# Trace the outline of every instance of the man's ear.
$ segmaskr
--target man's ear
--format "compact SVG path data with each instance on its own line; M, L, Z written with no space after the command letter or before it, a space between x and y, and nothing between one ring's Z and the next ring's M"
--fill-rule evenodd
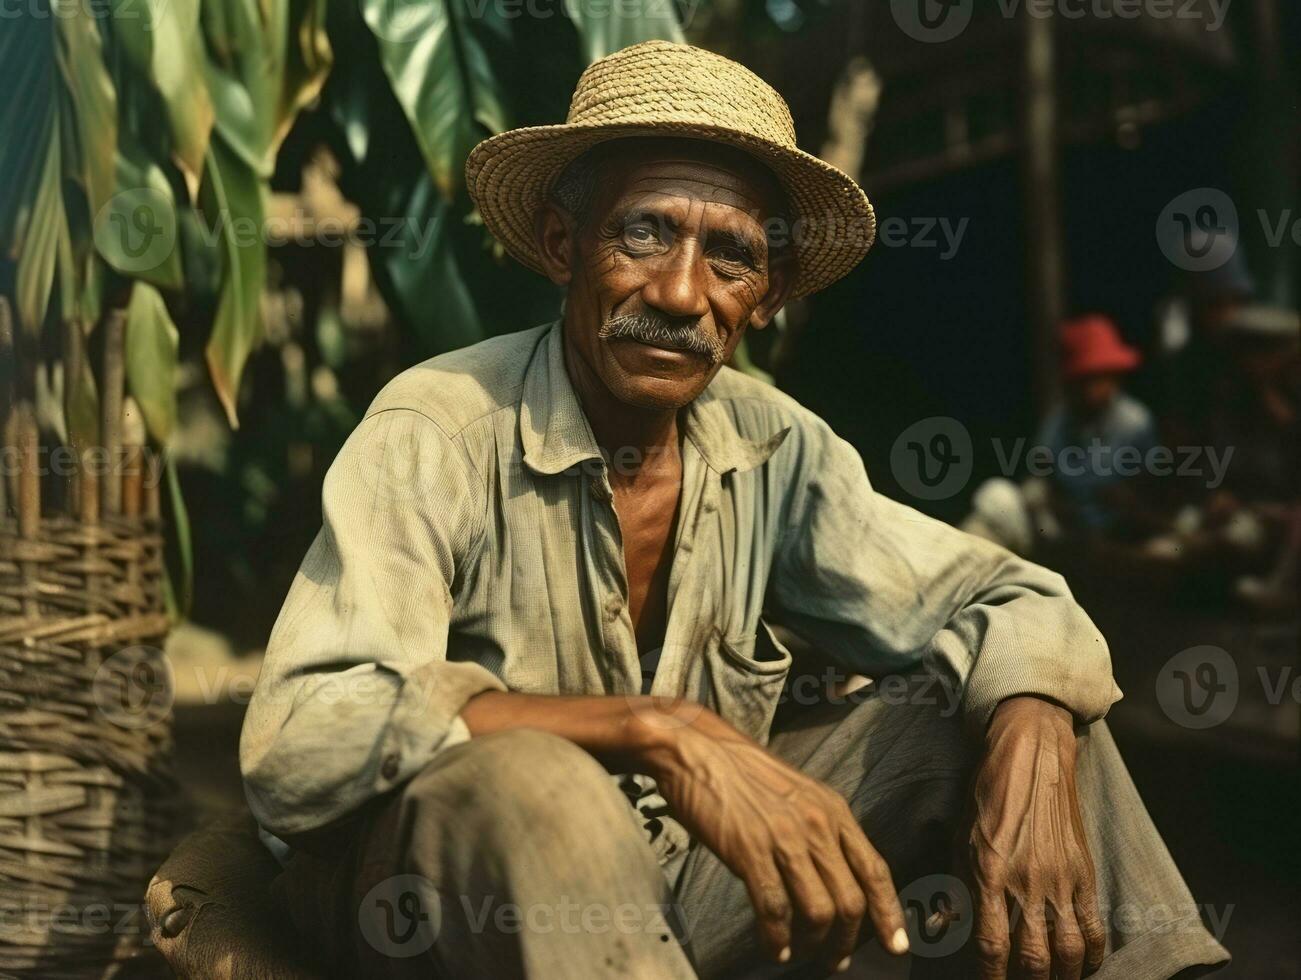
M796 277L797 265L794 256L788 252L770 260L768 272L768 290L750 316L750 328L758 330L765 328L783 307L788 299Z
M570 283L573 273L572 265L575 253L577 228L573 218L565 211L549 201L539 210L535 222L535 234L539 257L545 274L557 285L564 286Z

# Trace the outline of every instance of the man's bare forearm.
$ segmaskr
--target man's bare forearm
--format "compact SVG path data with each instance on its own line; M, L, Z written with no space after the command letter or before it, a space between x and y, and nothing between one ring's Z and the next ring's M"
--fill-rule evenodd
M512 692L486 691L474 697L463 706L461 716L473 737L514 729L529 728L563 737L590 753L613 773L636 773L658 776L674 755L674 733L689 724L716 726L723 737L730 727L699 704L645 696L578 696L534 695Z

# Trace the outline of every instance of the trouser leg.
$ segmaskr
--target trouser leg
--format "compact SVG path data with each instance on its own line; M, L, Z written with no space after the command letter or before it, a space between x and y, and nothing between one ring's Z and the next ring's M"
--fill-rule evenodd
M1205 929L1199 908L1152 822L1105 723L1095 723L1080 736L1077 769L1082 815L1098 877L1100 913L1108 932L1108 956L1096 977L1106 980L1165 980L1187 969L1208 968L1187 975L1201 975L1228 962L1229 952Z
M960 909L964 889L950 873L954 842L978 748L964 731L955 704L922 695L903 703L871 696L858 703L809 709L771 739L771 751L843 793L869 838L890 866L909 920L914 955L900 975L958 977L965 975L971 918L958 919L942 931L927 930L925 921L943 892L956 894ZM1149 980L1171 977L1186 968L1224 963L1228 954L1203 928L1190 895L1136 791L1105 725L1098 723L1081 732L1077 772L1082 814L1099 880L1099 900L1108 930L1108 956L1098 977ZM752 911L743 884L709 852L697 846L691 850L676 888L689 937L688 954L702 977L733 977L764 973ZM874 953L862 949L854 961Z
M936 709L923 710L908 704L888 704L875 696L855 705L829 705L804 710L770 740L770 751L841 793L900 883L942 868L952 847L954 820L969 773L968 755L958 724L946 724ZM697 845L692 848L678 881L677 893L688 934L687 950L701 977L746 976L764 972L753 913L743 884L714 855Z
M672 898L665 879L623 795L593 757L564 740L529 730L479 737L443 753L401 789L364 814L350 842L338 854L296 854L278 884L299 928L317 939L326 959L345 976L412 978L607 977L688 978L694 975L670 927Z

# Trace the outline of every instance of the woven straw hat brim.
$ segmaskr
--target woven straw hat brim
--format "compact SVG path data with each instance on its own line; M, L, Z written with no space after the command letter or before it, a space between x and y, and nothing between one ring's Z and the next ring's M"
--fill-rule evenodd
M843 172L806 152L726 127L667 119L634 123L566 124L530 127L508 131L481 142L471 153L466 164L467 187L487 227L513 257L534 271L542 271L534 240L534 219L557 177L570 162L592 147L611 140L635 137L695 138L722 143L744 150L773 172L785 190L792 210L790 235L799 267L791 298L809 295L840 279L862 259L876 238L875 212L862 189Z

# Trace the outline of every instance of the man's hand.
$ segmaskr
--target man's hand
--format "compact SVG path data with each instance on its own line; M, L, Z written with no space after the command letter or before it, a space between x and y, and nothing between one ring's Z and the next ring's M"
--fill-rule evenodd
M1098 914L1095 871L1086 842L1076 791L1076 741L1070 713L1037 697L1017 697L1002 703L992 717L974 791L974 817L967 842L967 858L976 906L974 935L982 980L1005 980L1011 960L1015 976L1033 980L1074 980L1097 969L1103 958L1106 936Z
M900 955L908 950L904 920L888 866L867 840L843 797L823 784L800 773L713 714L695 704L678 725L655 726L646 755L659 788L678 820L702 843L709 848L746 884L767 953L778 962L790 960L792 947L821 959L828 970L847 970L865 913L886 949Z

